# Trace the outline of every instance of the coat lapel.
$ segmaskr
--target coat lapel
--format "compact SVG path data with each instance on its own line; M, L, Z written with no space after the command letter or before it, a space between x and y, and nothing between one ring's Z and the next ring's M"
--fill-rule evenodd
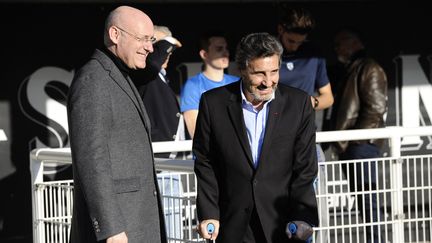
M258 169L261 164L262 161L263 163L263 158L266 158L268 153L270 152L271 146L272 137L276 127L283 108L285 104L285 100L283 99L282 98L278 89L276 89L275 94L275 99L270 102L269 107L265 133L260 155L259 158Z
M238 87L238 88L236 93L231 94L230 101L231 99L231 104L229 104L228 109L231 121L232 122L243 149L246 155L251 166L253 167L254 165L252 157L251 150L247 136L246 127L245 129L242 107L241 102L241 96L239 92L238 91L240 90L240 86L235 86Z
M145 108L145 106L141 97L135 85L132 80L128 77L127 80L131 89L134 94L135 100L136 102L137 100L138 104L134 103L141 112L142 117L145 125L148 130L147 132L150 133L151 125L151 123Z
M138 111L141 118L143 122L148 134L150 134L150 121L138 91L130 78L126 79L121 73L120 71L106 54L98 50L94 53L94 58L100 61L104 68L108 71L110 76L132 101Z

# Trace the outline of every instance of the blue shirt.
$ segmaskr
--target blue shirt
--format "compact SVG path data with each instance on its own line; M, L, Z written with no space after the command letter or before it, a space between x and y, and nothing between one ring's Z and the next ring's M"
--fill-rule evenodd
M246 98L243 92L242 84L241 82L240 89L242 100L242 104L243 116L246 128L248 138L251 150L253 160L255 168L258 166L258 161L260 154L264 138L267 118L268 116L268 106L270 102L274 99L274 94L269 101L265 102L261 110L255 109L252 104Z
M293 87L298 88L306 92L312 96L315 92L315 91L329 83L326 67L326 63L325 59L317 57L303 57L291 56L289 57L284 57L282 63L280 70L280 77L279 82L287 85Z
M214 88L222 86L239 80L239 77L227 74L224 74L222 81L218 82L208 79L201 71L200 73L192 77L186 81L180 95L180 108L181 112L192 110L198 110L199 106L199 101L201 96L204 92Z

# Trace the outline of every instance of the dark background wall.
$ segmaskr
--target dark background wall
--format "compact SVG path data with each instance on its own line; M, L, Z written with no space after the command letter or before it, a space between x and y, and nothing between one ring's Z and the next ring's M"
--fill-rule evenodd
M23 110L31 110L30 105L25 103L20 95L20 87L34 71L42 67L52 66L71 71L82 65L92 53L95 47L101 45L103 23L108 12L119 4L109 3L76 3L61 1L63 3L0 3L0 44L2 62L0 74L0 129L4 129L9 141L0 142L0 242L31 242L31 207L29 167L29 150L35 146L33 138L38 137L46 144L52 147L60 147L59 141L40 123L56 123L34 112L34 120L24 114ZM196 44L199 34L206 28L219 28L227 32L233 55L235 44L245 33L263 31L275 34L278 17L283 5L301 5L309 9L315 17L318 24L316 29L309 37L320 47L329 64L334 62L332 39L333 34L339 27L347 25L355 26L364 33L364 37L369 50L383 66L388 74L391 88L395 88L396 72L394 59L401 54L411 54L420 55L425 74L430 78L430 67L425 58L432 53L431 20L430 8L424 3L413 1L391 2L367 1L318 1L292 2L274 1L256 2L238 1L217 3L211 2L193 2L185 3L170 1L159 3L152 2L147 4L130 2L130 5L143 9L153 20L155 24L169 26L175 35L184 45L173 54L169 71L179 92L184 76L178 67L182 62L199 62ZM67 90L65 85L54 85L46 91L57 100L64 103ZM62 133L63 142L67 143L67 134Z

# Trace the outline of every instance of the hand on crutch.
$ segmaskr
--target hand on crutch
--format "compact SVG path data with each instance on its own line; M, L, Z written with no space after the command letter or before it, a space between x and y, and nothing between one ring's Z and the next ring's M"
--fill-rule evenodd
M215 227L213 223L208 223L207 226L207 232L211 237L214 232L215 228ZM213 242L214 242L214 240L210 240Z
M202 238L210 240L213 242L216 240L219 230L219 222L218 220L210 219L208 220L204 220L197 226L198 231Z
M312 226L307 223L303 221L292 221L287 224L286 228L286 232L289 239L293 238L307 243L311 243L312 241L313 230Z

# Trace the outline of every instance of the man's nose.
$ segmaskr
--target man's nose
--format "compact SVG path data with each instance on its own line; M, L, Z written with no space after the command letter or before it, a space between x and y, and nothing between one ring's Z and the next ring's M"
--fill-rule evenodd
M154 51L153 44L151 43L147 43L143 46L144 50L145 50L149 52L150 53L152 53Z
M269 76L267 74L263 80L262 84L267 87L271 87L272 83L272 82Z
M228 49L225 49L223 52L223 56L228 57L229 57L230 54Z

